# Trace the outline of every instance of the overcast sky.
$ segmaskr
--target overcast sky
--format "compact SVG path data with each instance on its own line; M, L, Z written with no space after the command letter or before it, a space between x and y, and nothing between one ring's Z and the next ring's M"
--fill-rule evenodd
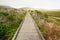
M30 7L35 8L48 9L60 9L60 0L0 0L0 5L6 5L11 6L16 8L25 7Z

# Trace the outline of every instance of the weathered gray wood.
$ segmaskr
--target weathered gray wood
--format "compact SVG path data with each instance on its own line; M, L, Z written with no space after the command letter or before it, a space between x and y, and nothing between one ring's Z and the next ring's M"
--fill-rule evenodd
M20 31L19 32L18 36L17 36L16 40L41 40L41 39L36 29L32 18L30 14L28 12L25 18L24 22Z

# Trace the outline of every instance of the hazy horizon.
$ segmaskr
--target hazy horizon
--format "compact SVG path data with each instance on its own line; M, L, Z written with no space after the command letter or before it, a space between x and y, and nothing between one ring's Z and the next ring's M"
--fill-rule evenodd
M0 0L0 5L5 5L10 6L16 8L28 7L35 8L48 9L60 9L60 0Z

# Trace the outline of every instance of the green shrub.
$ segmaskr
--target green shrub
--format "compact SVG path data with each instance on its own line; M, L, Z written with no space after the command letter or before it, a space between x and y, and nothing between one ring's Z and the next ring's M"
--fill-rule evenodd
M3 22L1 21L0 22L0 40L6 40L4 39L9 40L11 40L16 31L19 26L19 25L23 19L25 15L25 13L20 14L14 13L16 14L9 14L6 12L0 12L1 17L5 17L3 19ZM5 20L6 20L6 21L5 22ZM1 18L0 21L1 19L2 20Z
M60 19L55 19L57 25L60 25Z
M7 29L6 31L7 26L5 25L0 24L0 37L1 39L4 35L5 36Z
M12 21L13 19L13 15L8 15L7 18L8 20Z
M45 16L43 17L48 18L48 15L46 14L43 15Z
M9 14L6 12L0 12L0 16L1 15L7 16Z
M39 24L37 24L39 29L42 33L45 31L43 27Z

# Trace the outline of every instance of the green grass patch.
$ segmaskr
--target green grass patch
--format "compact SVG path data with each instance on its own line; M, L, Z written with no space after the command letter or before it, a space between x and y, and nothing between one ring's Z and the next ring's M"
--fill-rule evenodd
M38 27L41 32L44 33L45 31L43 27L39 24L37 24Z
M60 19L55 19L57 25L60 25Z

